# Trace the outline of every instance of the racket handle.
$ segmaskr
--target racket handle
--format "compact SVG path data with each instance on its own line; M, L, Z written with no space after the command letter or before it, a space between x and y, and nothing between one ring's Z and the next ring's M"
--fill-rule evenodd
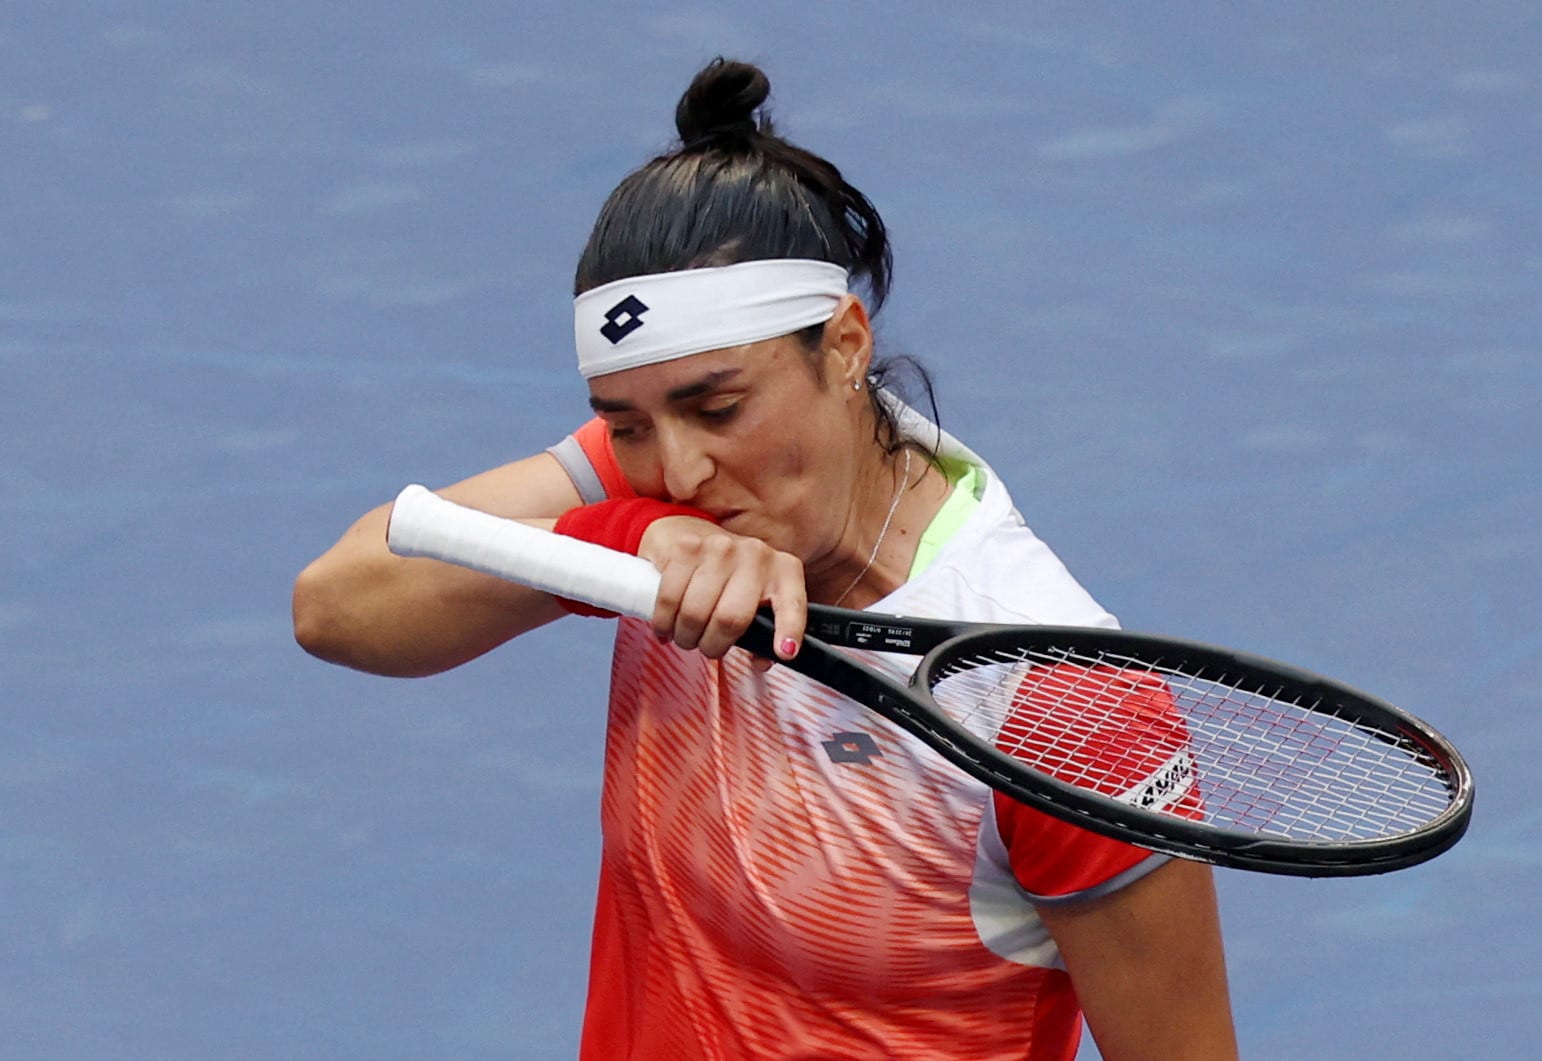
M660 572L645 559L458 505L419 485L409 485L399 492L387 528L387 546L397 555L441 560L629 616L646 619L652 616L660 582Z

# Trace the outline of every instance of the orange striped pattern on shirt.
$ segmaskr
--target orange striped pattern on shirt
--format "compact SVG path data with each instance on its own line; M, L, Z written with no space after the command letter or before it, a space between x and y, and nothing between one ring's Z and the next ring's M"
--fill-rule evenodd
M1075 1057L1081 1026L1075 995L1024 884L1055 896L1097 887L1150 857L1002 799L873 713L781 667L758 675L737 650L720 663L656 642L646 624L623 619L616 639L602 802L603 849L582 1057L587 1061L642 1059L842 1058L1061 1061ZM1113 622L1028 531L997 484L985 501L981 534L921 588L906 586L896 610L987 621L1029 620L1108 625ZM631 496L602 422L592 421L575 434L610 496ZM980 588L988 571L993 585L1007 595L999 600Z
M969 903L979 827L989 791L871 713L788 671L755 674L738 652L719 663L657 643L644 623L624 621L617 640L602 813L605 841L590 1000L584 1035L584 1058L1061 1058L1074 1056L1080 1018L1064 972L1005 960L984 946Z

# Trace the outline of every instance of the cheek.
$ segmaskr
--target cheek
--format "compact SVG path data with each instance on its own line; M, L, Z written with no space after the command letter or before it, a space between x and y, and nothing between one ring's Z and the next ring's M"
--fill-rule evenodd
M840 538L850 507L850 477L843 462L832 459L835 455L827 444L817 439L802 439L780 448L762 463L761 496L767 516L780 526L782 541L773 543L806 559L818 555Z

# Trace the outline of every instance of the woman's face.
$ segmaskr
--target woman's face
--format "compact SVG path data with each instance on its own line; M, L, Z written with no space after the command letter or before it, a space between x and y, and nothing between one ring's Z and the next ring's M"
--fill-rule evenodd
M591 404L608 425L621 469L637 492L702 509L734 533L756 537L811 564L836 547L848 523L864 458L870 459L874 447L861 445L867 394L852 387L867 365L865 356L855 366L836 351L823 352L824 379L818 378L808 352L796 336L786 336L622 371L590 380Z

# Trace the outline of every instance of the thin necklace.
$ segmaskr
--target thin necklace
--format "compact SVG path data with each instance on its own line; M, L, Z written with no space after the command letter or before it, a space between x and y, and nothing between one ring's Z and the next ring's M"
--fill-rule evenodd
M912 451L908 447L905 451L905 461L903 473L882 526L877 540L863 568L834 602L834 606L839 606L872 568L896 512L906 486L911 468Z

